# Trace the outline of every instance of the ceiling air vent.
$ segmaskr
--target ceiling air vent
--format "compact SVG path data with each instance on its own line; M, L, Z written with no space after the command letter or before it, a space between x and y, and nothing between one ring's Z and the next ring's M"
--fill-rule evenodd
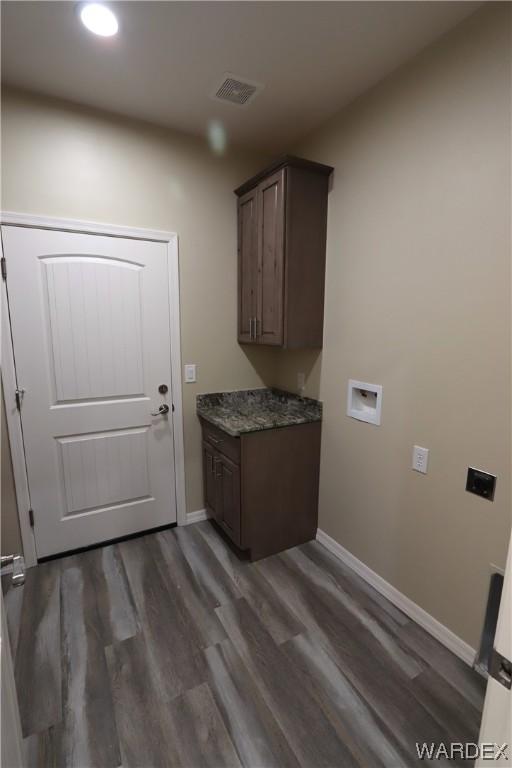
M240 106L245 106L249 104L263 87L261 84L245 79L229 73L225 73L219 85L214 90L212 94L212 98L234 104Z

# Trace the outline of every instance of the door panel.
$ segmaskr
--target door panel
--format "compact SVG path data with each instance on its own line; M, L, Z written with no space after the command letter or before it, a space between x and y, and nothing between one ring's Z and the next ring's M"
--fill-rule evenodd
M213 513L214 517L217 517L216 489L215 468L215 463L216 451L207 443L203 441L203 463L204 493L206 508Z
M142 394L144 390L142 340L142 267L125 261L72 256L42 257L41 262L47 304L45 315L49 321L55 391L55 402Z
M245 343L254 341L255 320L257 315L258 274L257 207L257 188L250 191L238 200L238 246L239 250L238 289L239 294L238 333L239 341Z
M258 306L258 339L260 343L280 345L283 343L283 312L284 278L284 194L285 171L284 169L264 180L258 187L258 204L260 212L259 235L259 268L260 272Z
M34 513L37 556L41 557L111 539L176 521L172 416L150 416L165 399L158 392L159 384L170 387L166 399L171 403L170 343L167 250L165 243L6 226L2 229L8 268L8 291L18 384L26 390L21 411L30 493Z
M65 516L76 514L89 510L112 506L116 504L149 499L151 495L147 463L148 451L148 427L138 429L114 431L56 439L60 449L66 499Z
M217 479L217 495L218 513L222 524L234 542L238 545L240 544L240 476L239 467L224 456L218 453L218 467L216 475Z

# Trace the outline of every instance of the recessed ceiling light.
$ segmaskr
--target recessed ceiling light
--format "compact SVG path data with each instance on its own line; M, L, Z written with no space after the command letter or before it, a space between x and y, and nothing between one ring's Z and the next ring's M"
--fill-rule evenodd
M100 36L109 37L115 35L118 30L118 22L116 17L112 11L104 5L99 3L88 3L83 5L80 11L80 17L82 22L88 30Z

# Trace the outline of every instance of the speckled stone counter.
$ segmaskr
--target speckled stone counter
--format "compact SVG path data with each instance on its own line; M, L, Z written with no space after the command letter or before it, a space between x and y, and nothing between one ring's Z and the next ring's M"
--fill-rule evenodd
M322 406L321 402L279 390L262 388L258 389L197 395L197 414L204 419L232 436L237 437L244 433L321 421L322 417Z

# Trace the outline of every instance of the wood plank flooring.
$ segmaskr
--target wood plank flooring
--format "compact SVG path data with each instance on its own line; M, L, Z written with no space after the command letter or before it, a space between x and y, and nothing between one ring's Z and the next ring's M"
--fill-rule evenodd
M86 768L234 767L257 768L406 768L418 764L415 743L477 741L485 681L314 541L254 564L239 559L208 521L184 528L168 530L47 563L28 571L25 587L12 588L4 577L4 589L25 745L26 765Z

